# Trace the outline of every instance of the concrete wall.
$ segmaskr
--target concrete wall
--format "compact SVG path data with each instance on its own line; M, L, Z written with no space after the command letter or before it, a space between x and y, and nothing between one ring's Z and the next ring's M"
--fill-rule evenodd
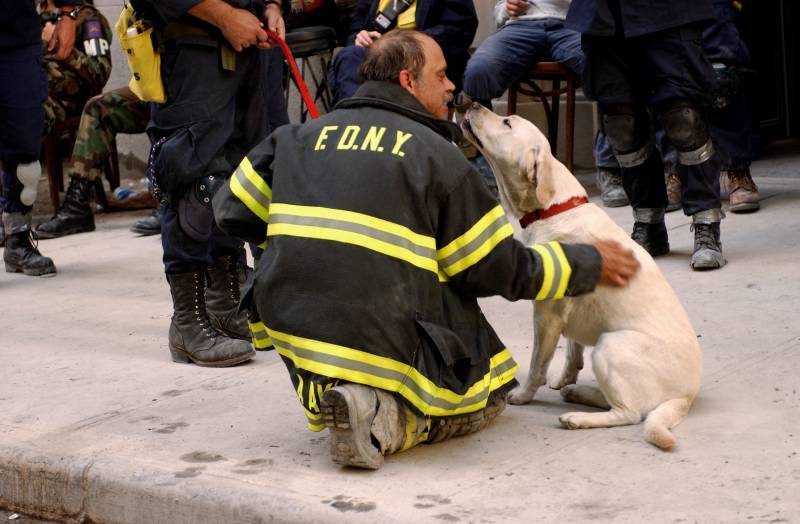
M594 116L594 105L586 100L579 94L576 106L575 145L575 165L579 167L590 167L594 166L591 152L591 147L596 127L596 120ZM494 0L474 0L479 19L479 27L473 46L476 47L495 30L493 14ZM125 58L117 41L112 44L112 74L104 90L109 90L126 85L130 77ZM131 154L144 161L148 151L148 143L145 135L119 135L118 146L121 153ZM519 97L517 113L531 120L541 128L546 127L543 111L540 102L523 97ZM123 5L122 0L95 0L95 4L106 17L113 26ZM293 90L290 94L290 114L294 121L299 113L297 92ZM500 113L504 113L506 109L505 102L502 98L495 105L495 110ZM563 153L563 129L559 134L560 139L559 151ZM564 102L562 102L561 115L564 115Z

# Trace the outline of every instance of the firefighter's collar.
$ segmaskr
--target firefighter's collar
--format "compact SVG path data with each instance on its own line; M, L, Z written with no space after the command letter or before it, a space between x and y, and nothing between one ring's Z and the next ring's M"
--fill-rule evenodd
M542 210L535 210L524 215L519 221L521 227L524 228L528 225L538 220L542 220L551 217L589 202L588 198L584 196L573 197L562 203L554 205Z
M368 81L363 83L352 97L344 99L336 105L336 109L352 108L367 106L382 108L402 114L425 125L449 140L458 143L462 140L462 135L458 126L452 122L440 119L434 116L424 108L417 99L397 83L383 81Z

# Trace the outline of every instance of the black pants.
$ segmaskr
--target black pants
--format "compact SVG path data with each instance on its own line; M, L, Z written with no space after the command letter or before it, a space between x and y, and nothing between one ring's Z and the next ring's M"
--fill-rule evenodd
M658 118L672 101L688 100L703 108L708 105L714 73L702 50L702 27L691 25L633 38L582 36L582 46L585 54L584 89L587 96L598 101L601 111L606 112L611 105L630 105L640 117ZM667 204L663 161L655 150L644 164L622 169L623 185L633 208L665 208ZM715 156L703 163L680 168L685 175L683 187L684 211L688 216L704 210L720 207L719 162Z

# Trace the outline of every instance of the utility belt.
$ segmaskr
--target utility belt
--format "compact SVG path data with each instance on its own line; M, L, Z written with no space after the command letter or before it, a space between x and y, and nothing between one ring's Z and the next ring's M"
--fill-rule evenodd
M207 28L193 24L181 21L176 21L167 24L161 32L162 43L198 40L213 43L219 50L221 67L225 70L230 71L236 71L236 51L230 46L221 33L211 28Z

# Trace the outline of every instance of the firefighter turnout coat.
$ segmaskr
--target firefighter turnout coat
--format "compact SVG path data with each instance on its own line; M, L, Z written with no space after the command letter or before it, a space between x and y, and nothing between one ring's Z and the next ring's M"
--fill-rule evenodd
M514 239L511 225L483 182L452 141L461 138L457 125L432 117L415 98L395 83L367 81L352 98L341 101L333 112L303 125L285 125L248 153L229 181L217 192L213 203L217 225L229 234L266 247L254 271L254 285L244 293L244 302L251 300L266 329L260 341L268 337L285 362L312 429L324 429L319 407L322 392L340 381L359 383L397 393L421 415L440 417L473 412L484 408L491 392L501 393L515 385L516 364L480 311L476 297L500 295L508 299L555 299L593 290L600 275L600 258L594 247L549 244L528 248Z

